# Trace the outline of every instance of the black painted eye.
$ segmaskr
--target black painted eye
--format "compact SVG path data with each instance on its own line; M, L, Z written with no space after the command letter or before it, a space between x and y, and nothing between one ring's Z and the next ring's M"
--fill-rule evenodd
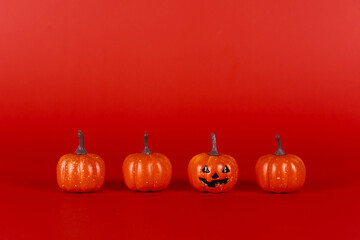
M205 165L202 171L202 172L207 173L209 173L210 172L207 166L208 165Z
M225 166L222 172L225 173L229 173L230 171L228 167L226 166Z

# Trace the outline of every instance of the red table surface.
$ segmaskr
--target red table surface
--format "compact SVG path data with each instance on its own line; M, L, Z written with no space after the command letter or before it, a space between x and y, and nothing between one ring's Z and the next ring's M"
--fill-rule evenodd
M0 0L0 188L0 239L278 239L360 239L359 168L360 120L360 1L327 1L236 1L139 1L56 1ZM84 131L86 150L101 155L107 165L106 181L99 193L73 194L61 192L57 186L55 170L58 159L64 154L74 152L77 146L77 129ZM276 151L275 134L281 134L285 152L299 155L307 166L307 180L302 190L291 194L268 194L257 188L254 167L259 156ZM216 132L219 152L234 156L239 166L239 182L232 191L222 194L203 194L191 188L187 180L187 164L194 154L211 151L210 133ZM129 154L142 151L144 131L148 131L151 151L164 153L170 158L173 168L173 178L168 190L154 193L131 192L123 185L121 169L123 160Z

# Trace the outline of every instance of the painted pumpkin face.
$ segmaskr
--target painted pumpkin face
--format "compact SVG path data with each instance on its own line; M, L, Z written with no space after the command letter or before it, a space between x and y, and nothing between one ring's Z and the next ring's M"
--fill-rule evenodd
M63 190L71 192L88 192L95 191L99 190L102 186L104 182L105 178L105 166L104 162L101 157L95 154L87 153L84 147L84 139L83 135L80 130L78 134L79 138L79 146L74 154L67 154L62 156L59 161L57 165L57 182L60 188Z
M211 136L213 141L213 150L209 153L202 153L195 156L190 160L188 167L188 175L190 183L194 188L202 192L209 192L216 193L225 192L230 190L236 185L238 176L238 169L237 164L234 158L228 155L218 153L216 147L216 141L215 136L212 132Z
M255 167L256 179L259 186L264 190L268 192L281 193L286 193L295 191L301 188L305 182L306 172L305 166L302 160L298 156L291 154L285 154L281 146L280 136L278 135L274 138L276 138L278 145L278 150L273 154L268 154L261 157L258 160Z

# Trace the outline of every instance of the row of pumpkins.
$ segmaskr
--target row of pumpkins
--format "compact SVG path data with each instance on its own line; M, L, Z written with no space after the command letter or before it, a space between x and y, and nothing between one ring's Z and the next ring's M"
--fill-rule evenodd
M212 146L212 150L208 153L201 153L193 157L190 161L188 167L188 176L191 186L202 192L220 193L229 191L236 185L238 176L238 167L235 159L231 156L224 154L219 154L216 147L216 141L215 134L211 132ZM84 137L80 129L78 133L79 141L79 145L74 154L67 154L61 157L57 166L57 180L59 187L63 190L71 192L90 192L99 190L103 185L105 177L105 165L101 157L95 154L87 153L84 147ZM304 163L298 156L291 154L285 154L281 146L280 135L275 136L279 149L273 154L265 155L259 158L255 166L256 178L258 184L264 191L278 193L291 192L301 188L305 182L306 172ZM164 155L160 153L153 153L148 146L148 133L144 133L144 140L145 147L142 153L137 153L127 156L123 164L123 173L125 184L130 190L143 192L163 190L170 184L172 173L172 168L170 160Z

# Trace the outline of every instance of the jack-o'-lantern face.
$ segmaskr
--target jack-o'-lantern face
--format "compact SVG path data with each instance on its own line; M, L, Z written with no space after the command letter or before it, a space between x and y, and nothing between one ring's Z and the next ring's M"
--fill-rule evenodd
M216 193L229 191L231 189L236 185L238 176L238 168L236 162L234 158L228 155L222 154L218 154L216 148L209 153L202 153L197 155L192 158L188 166L188 173L190 184L196 189L203 192L209 192ZM212 136L214 138L216 137Z
M203 173L210 174L211 178L211 181L207 181L207 178L201 177L199 177L199 179L205 186L210 187L215 187L218 185L223 185L228 183L229 181L228 175L227 177L226 175L222 178L220 178L219 173L218 175L216 171L212 174L206 164L202 170ZM225 165L224 170L223 168L222 173L229 173L230 171L228 167L228 166ZM220 166L219 164L218 166Z

